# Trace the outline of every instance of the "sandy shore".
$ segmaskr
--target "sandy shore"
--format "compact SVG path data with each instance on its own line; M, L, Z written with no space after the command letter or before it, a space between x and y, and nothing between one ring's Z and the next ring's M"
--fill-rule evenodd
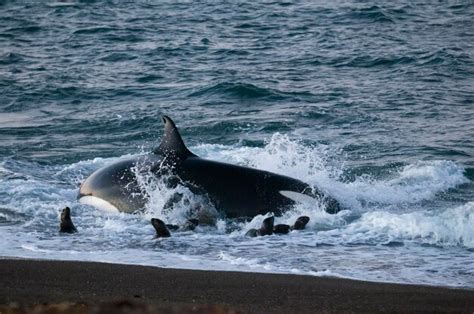
M474 290L465 290L423 286L375 283L341 279L291 275L286 275L165 269L150 267L82 262L19 260L0 260L0 313L18 313L44 311L51 313L63 313L109 312L134 313L158 311L172 313L190 312L215 313L250 312L269 313L297 312L302 313L351 311L356 312L389 311L393 312L420 311L449 311L474 313Z

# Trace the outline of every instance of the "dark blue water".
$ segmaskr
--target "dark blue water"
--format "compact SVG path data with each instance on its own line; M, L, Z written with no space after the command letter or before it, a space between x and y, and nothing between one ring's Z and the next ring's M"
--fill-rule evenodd
M0 1L0 235L0 256L99 260L164 266L338 275L368 280L409 282L474 287L474 7L471 2L377 4L370 2L257 1L247 2L142 1L138 3L82 1L37 2L21 1ZM316 209L299 207L289 221L303 212L313 218L308 232L248 241L243 235L245 230L228 234L224 225L179 236L160 247L150 243L153 232L148 223L150 216L165 215L159 205L166 192L158 191L147 215L107 216L75 201L78 184L95 169L120 158L148 151L158 143L163 129L160 118L164 113L175 119L188 146L202 156L252 166L294 176L325 189L350 208L340 215L330 216ZM58 210L66 204L72 207L81 228L79 239L57 236ZM260 224L261 216L243 229ZM166 218L179 219L181 213Z

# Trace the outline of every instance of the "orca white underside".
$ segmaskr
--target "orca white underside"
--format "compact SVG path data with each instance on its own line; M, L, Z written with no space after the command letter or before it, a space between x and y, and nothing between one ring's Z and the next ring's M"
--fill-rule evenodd
M308 203L312 204L315 200L313 197L297 192L286 190L280 190L279 193L285 197L290 199L298 203Z
M105 212L112 213L119 213L119 210L114 206L108 202L100 198L93 196L84 196L79 199L80 203L92 206L97 208Z

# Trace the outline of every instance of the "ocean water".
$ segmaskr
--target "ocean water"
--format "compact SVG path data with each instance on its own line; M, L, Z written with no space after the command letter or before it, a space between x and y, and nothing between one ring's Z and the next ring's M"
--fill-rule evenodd
M471 1L377 3L370 1L143 1L136 3L117 1L0 1L0 257L97 261L195 269L228 270L332 276L378 281L474 288L474 7ZM93 171L112 162L151 151L161 140L163 113L174 118L189 149L203 157L263 169L295 177L317 186L338 199L347 209L335 215L326 214L322 204L298 204L275 222L291 223L302 214L312 218L306 229L283 236L245 237L247 229L258 227L265 216L258 216L248 223L219 219L215 226L200 226L193 232L175 232L170 239L156 240L149 219L157 216L171 223L184 223L190 206L180 203L170 210L162 209L171 192L152 180L145 187L151 196L144 214L108 214L76 202L79 184ZM66 235L58 234L60 209L70 205L79 234ZM189 202L198 202L200 197L187 194Z

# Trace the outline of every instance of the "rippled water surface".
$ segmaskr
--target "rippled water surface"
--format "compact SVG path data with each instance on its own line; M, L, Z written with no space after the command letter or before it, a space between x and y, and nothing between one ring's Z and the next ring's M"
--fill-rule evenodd
M170 267L272 272L338 276L366 280L416 283L474 288L474 7L470 2L424 3L401 2L379 5L369 2L260 1L244 2L144 1L139 3L82 1L0 1L0 256L102 261ZM169 239L156 241L149 219L155 216L176 224L185 222L188 208L179 203L170 211L161 208L170 193L151 184L146 187L151 197L145 214L107 214L76 202L78 186L92 171L112 162L148 152L160 142L163 113L173 117L190 149L202 157L259 168L295 177L316 186L337 198L348 209L336 215L325 214L322 204L300 204L275 221L290 224L302 213L312 218L307 229L284 236L245 237L246 230L260 226L262 215L247 223L220 219L215 226L201 226L194 232L177 232ZM58 234L59 211L68 204L80 233L71 236Z

